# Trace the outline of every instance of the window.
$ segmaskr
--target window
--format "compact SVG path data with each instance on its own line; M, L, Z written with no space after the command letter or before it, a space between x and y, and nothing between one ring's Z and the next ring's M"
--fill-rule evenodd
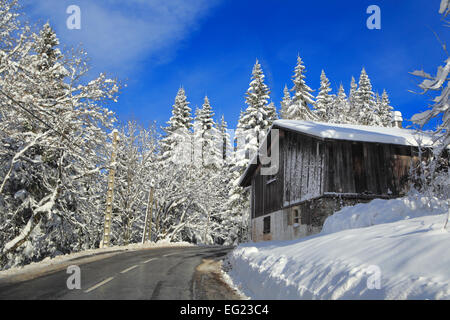
M293 207L295 208L291 208L288 215L288 225L292 226L293 225L300 225L301 221L301 209L298 207Z
M270 233L271 227L271 222L270 218L272 217L268 216L263 219L263 234L267 234Z
M293 210L293 223L296 224L300 224L300 212L298 208L297 208Z

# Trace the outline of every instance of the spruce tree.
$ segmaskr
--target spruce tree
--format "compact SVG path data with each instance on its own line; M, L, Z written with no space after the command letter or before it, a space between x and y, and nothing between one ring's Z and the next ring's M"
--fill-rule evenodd
M191 115L192 110L189 106L190 103L187 100L184 88L182 86L178 91L176 96L174 105L172 107L172 116L168 122L170 130L174 131L178 129L184 129L189 130L193 127L192 122L193 119Z
M207 96L206 95L201 109L197 109L194 128L194 141L195 149L194 153L195 161L200 162L204 166L218 166L222 163L221 154L221 150L217 143L221 137L213 119L214 114Z
M331 92L330 83L323 69L320 78L321 82L319 92L315 102L314 111L320 121L329 122L327 121L333 120L332 109L332 104L333 100L331 95L329 93Z
M278 119L278 116L276 108L274 103L272 102L271 102L267 105L268 123L270 124L269 127L273 124L274 121Z
M392 124L392 113L394 109L390 104L389 98L387 93L384 89L381 98L379 110L379 116L381 120L381 124L386 127L390 127Z
M231 151L230 136L228 132L228 127L227 123L224 118L224 115L222 115L221 119L218 125L218 129L220 133L221 141L222 159L225 165L228 161L231 153Z
M263 138L267 130L273 122L276 115L276 110L268 103L270 91L264 81L265 76L264 75L261 66L257 59L253 68L250 86L246 93L246 99L247 108L244 113L241 122L243 131L245 135L245 149L250 156L256 153Z
M281 105L280 114L280 118L283 119L287 119L288 115L288 110L292 102L292 100L287 86L286 84L283 91L284 93L283 99L280 104Z
M294 71L293 81L294 85L291 91L295 92L291 104L287 112L287 119L296 120L317 120L317 118L310 109L308 105L314 105L313 95L310 93L314 91L306 84L305 79L305 73L306 71L301 58L298 56L297 60L297 64Z
M358 108L357 93L358 86L354 77L352 76L350 85L350 89L349 93L348 102L349 111L348 112L347 121L350 123L356 124L360 122L358 120L360 116Z
M241 111L235 133L234 143L236 147L230 159L229 180L228 187L229 192L228 199L226 206L226 215L229 219L229 223L236 226L236 227L231 230L228 242L232 243L241 242L246 239L247 230L248 228L250 204L249 199L249 191L239 186L239 180L249 162L249 153L246 144L247 137L245 128L248 124L245 123L245 112Z
M192 122L191 109L184 90L181 86L175 98L175 102L172 108L172 115L165 128L163 128L165 135L161 142L162 156L162 160L169 160L184 163L191 163L191 154L192 150L191 145L191 129L193 125Z
M372 86L369 78L364 68L363 68L360 75L359 82L359 86L357 90L357 104L356 104L359 115L358 122L363 125L373 125L377 123L378 116L375 111L376 105L374 94L372 90Z
M349 103L347 99L343 85L341 83L338 90L338 94L334 97L333 102L333 109L331 114L332 118L331 122L338 123L347 123L351 122L351 120L349 116Z

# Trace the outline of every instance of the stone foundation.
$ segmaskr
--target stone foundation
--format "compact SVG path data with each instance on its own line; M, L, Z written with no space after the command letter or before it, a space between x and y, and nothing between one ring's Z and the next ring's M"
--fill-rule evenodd
M291 240L319 233L321 230L326 218L346 206L353 206L359 203L367 203L374 198L362 198L347 196L348 197L330 196L322 196L322 197L302 202L296 205L292 206L273 212L269 214L252 219L252 239L254 242L275 240L280 241ZM264 234L264 218L270 217L270 232ZM294 220L294 210L298 210L299 214L298 224Z

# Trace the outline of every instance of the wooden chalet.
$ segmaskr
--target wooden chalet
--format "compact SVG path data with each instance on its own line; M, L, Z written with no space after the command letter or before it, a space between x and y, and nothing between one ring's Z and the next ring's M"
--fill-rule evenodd
M431 144L429 136L419 135L413 130L394 128L331 124L307 121L276 120L266 136L268 155L275 154L272 149L278 145L279 157L276 173L271 175L261 174L262 166L258 156L247 168L240 180L240 186L251 188L251 233L253 241L272 240L289 240L320 232L322 226L326 217L346 206L369 201L375 198L393 198L402 196L407 192L411 164L418 160L418 140L422 145ZM278 130L279 139L273 139L274 130Z

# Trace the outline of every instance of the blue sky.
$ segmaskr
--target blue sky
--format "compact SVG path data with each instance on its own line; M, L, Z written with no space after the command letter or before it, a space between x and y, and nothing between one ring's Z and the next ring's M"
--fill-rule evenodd
M117 104L110 106L122 120L136 119L145 124L155 119L161 126L168 120L175 95L180 85L184 87L192 107L201 106L205 93L209 98L218 118L223 113L231 129L235 127L240 110L245 108L244 95L250 81L251 71L256 58L261 62L271 93L272 100L279 106L285 84L292 88L291 78L298 52L307 67L306 82L318 92L321 69L325 70L335 93L341 81L348 93L351 75L358 79L362 67L366 68L375 91L387 90L392 104L408 118L427 107L430 97L413 94L408 90L418 90L416 78L407 73L422 68L433 75L438 65L442 64L446 56L432 30L444 41L449 39L450 28L444 28L438 12L440 0L352 0L344 1L330 0L316 1L290 0L236 1L214 0L37 0L22 0L25 10L34 22L49 20L57 32L63 44L72 45L83 44L92 60L93 72L106 72L127 84ZM81 8L82 30L67 30L66 25L66 8L73 3ZM367 15L366 10L369 5L378 5L381 10L381 30L369 30L366 26Z

